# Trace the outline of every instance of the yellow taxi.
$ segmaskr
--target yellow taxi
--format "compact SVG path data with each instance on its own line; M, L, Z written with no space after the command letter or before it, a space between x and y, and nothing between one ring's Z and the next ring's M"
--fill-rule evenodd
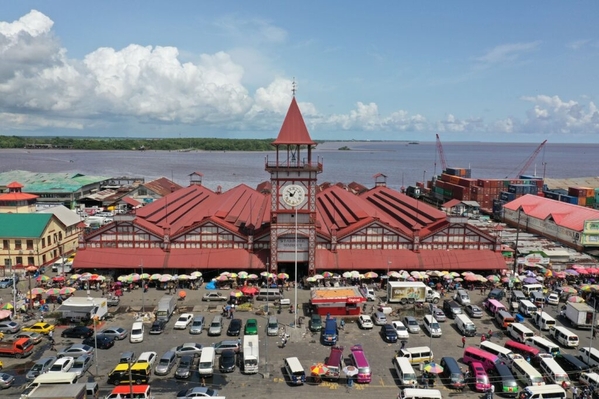
M32 325L23 327L22 330L24 332L36 332L42 334L47 334L55 329L55 326L44 322L39 322Z
M68 262L72 263L75 258L76 254L76 252L72 253L68 258L67 262Z

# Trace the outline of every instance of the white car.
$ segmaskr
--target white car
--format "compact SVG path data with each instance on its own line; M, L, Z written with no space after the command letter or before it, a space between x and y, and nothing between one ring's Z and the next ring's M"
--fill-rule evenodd
M546 298L546 302L551 305L559 305L559 295L556 293L550 293Z
M358 323L360 328L365 329L372 329L374 325L370 316L368 315L360 315L358 319Z
M57 373L68 372L72 367L74 363L75 358L68 356L66 356L59 359L57 359L48 371L48 373Z
M186 329L193 319L193 314L189 313L185 313L181 315L180 315L176 322L174 326L174 329Z
M405 325L400 321L392 321L391 323L394 328L395 329L398 336L398 340L405 340L409 339L409 333Z
M149 352L143 352L141 353L136 361L136 363L146 363L150 365L150 367L152 367L157 357L157 353L152 351L147 351Z

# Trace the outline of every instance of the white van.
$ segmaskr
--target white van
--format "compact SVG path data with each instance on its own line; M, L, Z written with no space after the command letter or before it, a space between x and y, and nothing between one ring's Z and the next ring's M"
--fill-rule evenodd
M541 284L526 284L528 285L523 285L522 290L524 294L528 297L530 297L532 292L543 292L543 285Z
M544 379L540 372L535 369L530 363L523 359L515 359L512 363L511 369L514 375L517 379L521 381L524 386L534 386L545 385Z
M282 299L283 297L279 289L275 288L261 288L256 296L256 300L269 301L277 301Z
M270 336L274 336L278 335L279 327L277 317L273 316L269 316L267 326L267 335Z
M551 330L550 334L557 342L563 346L568 347L577 347L579 344L579 337L575 334L566 328L561 326L558 326Z
M560 386L556 384L548 384L550 385L538 386L528 386L521 391L522 399L566 399L566 393L564 389Z
M417 377L415 372L411 364L407 358L403 357L395 357L393 360L393 364L398 378L400 387L417 387Z
M480 343L480 348L485 351L491 353L495 355L503 362L509 367L514 359L525 359L520 354L515 354L510 350L504 347L494 343L487 340Z
M455 316L455 322L457 330L464 336L472 337L476 335L476 327L474 323L464 314L459 314Z
M423 322L423 326L427 331L431 337L441 337L442 335L442 331L440 326L437 320L431 315L425 315L424 318Z
M583 347L579 349L579 356L580 360L581 360L593 367L599 366L599 350L595 348L587 347Z
M545 330L546 331L555 328L556 324L556 320L552 317L546 312L541 311L536 313L533 317L533 319L535 323L541 330Z
M586 373L588 372L583 372L585 373L581 373L579 378L579 382L584 385L589 386L593 385L594 386L599 386L599 374L592 372Z
M407 399L443 399L440 390L430 389L405 388L400 398Z
M525 344L536 348L545 353L551 354L554 357L559 356L560 352L559 347L546 339L538 336L534 336L525 340Z
M564 386L569 387L571 386L571 382L567 373L553 358L544 358L544 357L540 359L540 364L539 366L542 371L542 374L550 381L563 387Z
M212 376L214 371L215 355L215 351L214 347L207 346L203 348L200 357L198 368L198 371L201 376Z
M139 343L143 341L144 337L144 326L142 322L134 322L131 329L130 334L130 342L133 343Z
M298 358L296 357L287 357L284 362L286 371L290 379L290 383L294 385L301 385L305 383L306 378L305 371Z
M519 303L519 313L527 317L531 317L535 314L536 314L538 309L536 305L534 305L531 301L527 300L521 300Z
M420 347L415 347L400 349L398 356L407 358L411 364L416 364L430 362L434 361L434 357L432 349L426 346Z
M521 323L511 323L507 329L507 333L515 340L520 343L524 343L526 339L534 337L533 331Z

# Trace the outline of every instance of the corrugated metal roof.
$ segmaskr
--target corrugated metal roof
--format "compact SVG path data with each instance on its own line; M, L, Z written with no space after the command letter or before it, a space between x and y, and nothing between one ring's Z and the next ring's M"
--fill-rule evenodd
M591 187L595 188L599 187L599 177L579 177L577 178L558 179L554 179L548 178L544 179L544 183L548 186L549 189L564 189L566 190L570 187Z
M275 145L292 145L296 144L301 145L312 145L317 144L311 139L303 118L295 98L293 97L280 131L276 139L272 144Z
M577 231L583 231L584 221L591 220L599 220L599 211L584 207L533 195L528 194L510 202L504 205L505 208L516 212L521 207L523 212L529 216L542 220L552 217L556 225Z
M39 211L39 213L49 213L53 214L67 227L76 226L81 220L80 216L75 212L65 207L65 206L60 205L54 207L46 208Z
M25 214L7 213L0 213L0 237L5 238L40 238L53 215L44 213L29 213Z
M22 183L24 192L35 193L70 192L74 192L85 186L107 180L108 177L84 175L76 173L41 173L19 170L15 170L0 173L0 186L5 186L14 181Z
M146 188L162 196L165 196L171 193L182 188L182 186L162 176L161 178L142 184Z

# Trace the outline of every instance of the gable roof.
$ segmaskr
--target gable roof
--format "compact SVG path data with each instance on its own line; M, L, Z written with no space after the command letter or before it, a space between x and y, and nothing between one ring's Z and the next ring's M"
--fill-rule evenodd
M174 191L178 190L182 188L182 186L164 177L159 178L141 185L161 196L167 195Z
M557 225L576 231L582 231L584 226L584 222L588 220L599 220L599 211L592 209L580 206L533 195L528 194L519 198L504 205L505 208L516 212L520 207L526 215L542 220L546 220L550 216Z
M37 238L41 237L46 227L53 216L51 213L28 213L24 214L8 213L0 213L0 238Z
M277 138L272 144L275 145L312 145L316 144L311 138L308 131L297 103L295 97L293 98Z
M69 209L62 205L48 208L39 211L39 213L48 213L53 214L67 227L76 226L81 220L80 216L73 211Z

